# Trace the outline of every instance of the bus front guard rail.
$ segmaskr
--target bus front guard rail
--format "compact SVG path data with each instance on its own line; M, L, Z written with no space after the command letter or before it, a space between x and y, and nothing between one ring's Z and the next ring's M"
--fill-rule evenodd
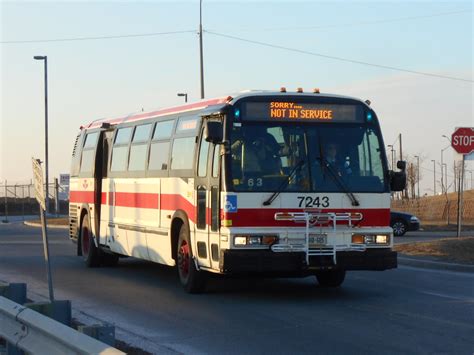
M271 246L271 250L275 252L286 252L303 251L305 254L306 262L309 266L309 256L324 255L332 256L333 261L336 266L337 262L337 251L358 251L363 252L367 249L363 246L351 244L352 245L342 245L318 247L310 248L310 228L326 225L332 225L332 230L335 234L337 227L337 222L347 222L348 227L352 228L354 226L353 222L359 223L363 218L362 213L342 212L343 213L329 212L318 212L306 211L304 212L276 212L273 218L277 221L292 221L296 223L305 223L305 236L303 244L275 244Z

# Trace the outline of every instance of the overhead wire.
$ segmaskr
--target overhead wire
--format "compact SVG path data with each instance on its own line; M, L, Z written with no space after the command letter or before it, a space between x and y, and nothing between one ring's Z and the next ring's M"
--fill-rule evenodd
M426 76L472 83L473 79L468 79L432 73L419 71L398 67L368 62L336 56L294 48L253 40L235 36L212 31L204 31L205 32L217 36L243 42L250 43L271 48L289 51L329 59L361 65L374 67L396 71Z
M243 28L244 29L229 30L233 32L237 31L242 32L246 32L253 31L251 32L260 31L266 32L269 31L287 31L310 30L314 30L334 28L339 28L361 26L377 24L388 23L400 22L407 21L451 15L465 13L472 13L472 10L465 9L463 10L459 10L447 12L425 15L402 17L397 18L366 21L342 24L321 25L317 26L276 27L272 27L259 29Z
M149 37L163 35L179 34L188 33L196 33L196 30L183 30L179 31L157 32L148 33L119 35L99 36L84 37L62 38L50 39L28 40L0 41L0 44L10 44L33 43L59 42L81 41L96 40L119 39L126 38Z

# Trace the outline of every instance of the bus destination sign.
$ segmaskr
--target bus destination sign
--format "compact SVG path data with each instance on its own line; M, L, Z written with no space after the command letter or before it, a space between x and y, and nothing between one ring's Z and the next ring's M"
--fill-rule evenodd
M319 108L305 107L309 105L298 104L294 102L270 102L270 118L310 119L325 120L333 120L333 110L326 108Z
M243 118L251 120L279 120L290 121L294 120L303 121L314 121L329 122L333 121L342 122L357 122L361 120L361 115L358 114L359 111L358 106L345 104L320 104L283 101L272 101L268 102L246 102L244 105Z

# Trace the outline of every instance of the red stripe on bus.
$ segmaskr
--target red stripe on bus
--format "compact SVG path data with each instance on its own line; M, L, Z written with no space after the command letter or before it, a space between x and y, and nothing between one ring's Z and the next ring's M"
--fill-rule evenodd
M73 203L91 203L91 204L95 203L95 195L94 191L70 191L70 202Z
M154 193L144 193L122 192L117 192L113 194L115 198L115 206L120 207L145 208L154 209L158 209L158 194Z
M95 202L95 192L93 191L70 191L70 202L73 203L85 203L94 204ZM106 204L106 193L102 192L101 195L101 204Z
M167 210L172 211L181 210L185 211L191 221L195 222L196 218L195 219L196 210L195 206L190 202L180 195L178 194L161 194L161 210Z
M238 209L238 211L234 213L223 213L223 219L232 221L231 227L288 227L303 226L305 223L297 223L290 221L275 221L274 217L276 212L300 212L303 210L293 209ZM350 212L355 213L360 212L363 216L363 220L357 225L362 227L389 226L390 220L390 209L335 209L333 210L324 210L321 212ZM344 222L340 224L348 224Z

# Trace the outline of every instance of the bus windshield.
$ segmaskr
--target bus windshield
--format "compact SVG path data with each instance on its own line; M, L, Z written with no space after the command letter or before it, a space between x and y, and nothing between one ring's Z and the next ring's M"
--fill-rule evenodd
M300 124L297 126L286 123L241 122L233 124L231 132L231 185L235 191L259 191L272 192L284 187L282 192L341 192L343 187L352 192L388 192L388 186L384 172L386 165L382 148L383 144L379 131L373 124L359 123L328 125L323 123Z

